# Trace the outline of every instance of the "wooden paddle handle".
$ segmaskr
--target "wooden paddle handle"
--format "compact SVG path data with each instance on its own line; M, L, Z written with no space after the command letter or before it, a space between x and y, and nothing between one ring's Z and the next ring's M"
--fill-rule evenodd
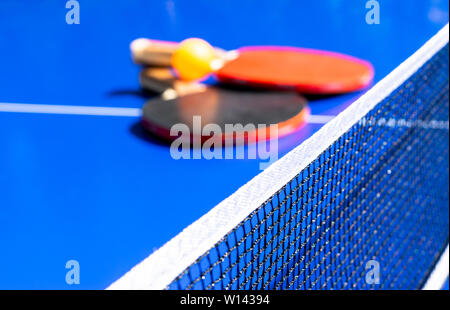
M171 58L173 54L177 48L177 43L175 42L163 41L141 38L135 40L130 44L130 48L133 61L137 64L154 66L158 66L167 67L171 66Z
M192 82L188 82L177 79L173 72L170 68L146 68L141 71L139 79L142 88L150 91L159 93L166 100L173 99L177 97L182 96L193 93L201 92L207 89L206 85L199 83Z
M150 66L171 67L171 59L173 54L176 50L178 46L177 42L164 41L148 39L144 38L140 38L135 40L130 44L130 48L133 61L138 64ZM215 52L218 58L224 60L224 61L232 59L236 56L234 51L229 52L219 48L215 47Z

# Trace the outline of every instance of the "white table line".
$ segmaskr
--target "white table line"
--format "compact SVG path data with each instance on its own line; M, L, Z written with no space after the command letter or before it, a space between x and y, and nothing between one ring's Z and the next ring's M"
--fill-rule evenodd
M332 115L309 115L307 119L307 122L310 124L325 124L332 120L332 119L336 117Z
M80 115L114 116L137 117L141 116L141 109L137 108L117 107L106 107L84 106L60 105L27 104L19 103L0 103L0 112L32 113L53 114Z
M114 116L133 117L141 117L141 109L137 108L119 107L109 107L87 106L59 105L30 104L18 103L0 103L0 112L30 113L53 114L78 115ZM336 117L332 115L309 115L307 121L309 124L324 124Z

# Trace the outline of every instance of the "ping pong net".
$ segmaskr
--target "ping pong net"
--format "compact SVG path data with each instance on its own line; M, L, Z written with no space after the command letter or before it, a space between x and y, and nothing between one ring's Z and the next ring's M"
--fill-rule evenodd
M449 214L449 34L447 25L413 55L343 112L324 126L314 135L253 179L138 265L112 285L109 289L406 289L439 288L448 272Z

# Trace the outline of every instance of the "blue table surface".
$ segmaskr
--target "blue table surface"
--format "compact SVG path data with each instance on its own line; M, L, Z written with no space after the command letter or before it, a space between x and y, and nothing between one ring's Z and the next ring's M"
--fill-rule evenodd
M138 117L45 114L41 113L16 113L0 111L0 289L103 289L260 172L258 160L173 160L168 147L149 139L140 126ZM248 45L289 45L337 51L369 60L376 69L375 82L379 81L415 51L448 22L448 2L436 0L412 1L394 1L380 0L380 25L368 25L365 20L365 1L298 1L294 0L224 1L199 0L189 1L163 0L80 1L80 25L67 25L65 1L42 0L36 1L1 0L0 8L0 102L58 105L141 108L146 99L139 88L138 77L139 68L130 61L129 44L134 38L143 37L179 41L188 37L200 37L227 50ZM364 92L311 100L312 115L336 115ZM308 124L298 132L280 141L280 157L299 144L320 128L321 124ZM80 285L68 285L65 280L68 260L77 260L80 264Z

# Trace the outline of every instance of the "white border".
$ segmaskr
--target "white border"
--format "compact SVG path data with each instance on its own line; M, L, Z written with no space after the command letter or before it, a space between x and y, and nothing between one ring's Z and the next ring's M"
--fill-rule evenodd
M428 60L448 42L449 28L447 24L443 29L397 68L335 118L326 124L310 138L258 175L194 223L186 228L162 247L133 268L121 278L112 284L108 289L164 289L187 267L194 263L198 258L209 250L238 224L313 161L331 144L347 131L381 101L390 94L413 74Z
M449 275L449 246L447 245L446 249L440 258L434 269L423 288L423 290L441 290L444 285L446 280Z

